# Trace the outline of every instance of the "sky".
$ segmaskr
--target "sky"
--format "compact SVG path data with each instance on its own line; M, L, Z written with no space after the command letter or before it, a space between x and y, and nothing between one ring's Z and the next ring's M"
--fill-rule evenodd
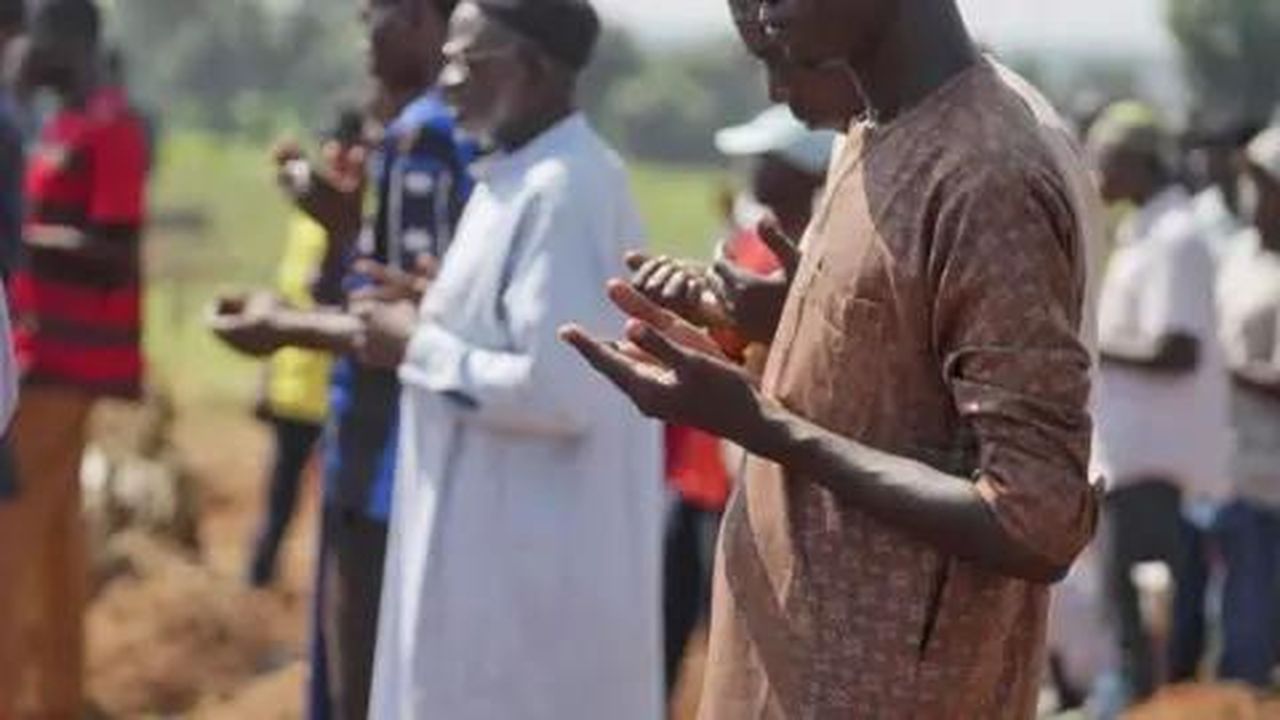
M1085 45L1097 43L1117 43L1148 51L1166 49L1169 43L1161 22L1162 0L958 0L978 38L1000 47L1036 45ZM646 39L656 41L684 40L728 31L728 12L725 0L594 0L606 16L632 29Z

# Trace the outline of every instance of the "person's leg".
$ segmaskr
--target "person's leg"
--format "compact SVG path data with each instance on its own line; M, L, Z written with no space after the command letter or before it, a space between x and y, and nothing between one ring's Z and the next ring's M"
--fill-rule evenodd
M1180 522L1182 530L1182 546L1178 551L1180 559L1170 559L1175 584L1174 614L1169 658L1170 666L1170 681L1175 683L1194 680L1198 673L1205 646L1205 615L1207 594L1210 577L1208 538L1204 529L1184 517Z
M54 717L78 717L83 705L83 616L88 584L87 551L81 514L79 473L92 397L74 390L48 387L27 387L10 430L15 463L24 491L17 508L23 516L23 565L15 609L21 625L18 647L21 654L19 666L26 673L18 689L21 698L31 688L34 707L18 707L19 716Z
M267 489L262 525L256 536L249 571L249 583L256 587L268 586L275 576L279 549L295 509L299 490L306 467L322 431L320 426L275 418L272 422L275 441L275 453Z
M1088 695L1073 683L1064 665L1062 658L1057 653L1050 653L1048 660L1047 678L1058 696L1059 709L1064 711L1075 710L1084 707Z
M666 688L668 699L674 691L687 644L701 612L701 588L699 544L696 509L676 496L670 504L664 537L664 552L663 563L664 655Z
M1172 564L1181 558L1180 493L1175 486L1165 482L1148 481L1117 489L1108 496L1104 509L1104 521L1108 523L1107 546L1104 556L1104 582L1119 641L1121 672L1134 699L1143 699L1154 691L1156 674L1152 642L1142 617L1138 591L1131 577L1132 569L1141 562L1163 560Z
M322 507L318 531L314 580L314 594L311 607L310 669L305 699L307 720L329 720L333 715L328 672L331 665L327 658L328 646L328 599L329 585L326 579L329 565L330 545L328 538L328 510Z
M321 576L322 590L321 618L324 666L326 677L324 684L328 692L327 702L328 716L331 720L346 720L344 699L347 693L343 681L344 676L342 669L345 662L342 626L347 600L342 594L346 587L342 577L341 548L350 541L346 537L349 533L343 511L337 508L326 507L324 513L324 534Z
M1276 548L1270 522L1265 512L1244 502L1237 502L1223 511L1217 526L1226 569L1222 603L1222 616L1224 644L1219 673L1222 679L1246 682L1260 688L1268 688L1276 658L1271 638L1276 616L1276 610L1271 592L1275 579Z
M1151 655L1148 639L1143 627L1137 590L1131 578L1131 570L1140 561L1139 552L1140 544L1134 520L1141 497L1140 488L1119 488L1109 495L1104 506L1103 518L1108 526L1106 536L1108 541L1103 556L1105 587L1110 610L1113 615L1119 647L1121 673L1133 694L1144 697L1151 687L1150 665Z
M334 543L330 564L326 569L330 591L327 598L329 620L327 624L329 675L333 709L337 720L363 720L367 715L374 660L387 532L387 525L354 512L335 513L335 530L329 537Z

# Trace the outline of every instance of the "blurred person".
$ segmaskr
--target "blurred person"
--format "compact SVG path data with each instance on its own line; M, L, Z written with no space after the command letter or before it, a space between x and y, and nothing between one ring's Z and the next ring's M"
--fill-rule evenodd
M1259 128L1242 120L1231 118L1212 119L1202 112L1185 138L1187 170L1197 192L1192 199L1192 212L1216 261L1227 255L1232 240L1245 230L1249 221L1241 206L1239 194L1239 169L1240 157L1246 145L1260 132Z
M1216 336L1213 263L1185 191L1174 182L1170 156L1172 140L1152 110L1135 102L1121 102L1107 109L1092 128L1087 142L1098 169L1103 199L1110 204L1127 203L1136 208L1120 227L1103 283L1099 314L1101 362L1096 410L1095 461L1097 471L1108 480L1109 490L1104 507L1104 583L1120 646L1121 675L1136 700L1148 697L1157 683L1157 666L1167 666L1172 678L1191 677L1200 659L1203 598L1193 572L1198 563L1201 531L1182 510L1220 499L1225 489L1228 434L1226 371ZM1155 657L1152 642L1143 624L1132 571L1139 563L1161 561L1170 566L1177 589L1173 635L1167 661Z
M301 348L283 348L271 356L265 374L264 392L257 413L271 428L274 441L274 454L268 481L262 521L255 536L247 576L251 586L266 587L275 577L280 546L293 516L304 472L320 440L328 414L329 400L328 385L332 368L332 357L329 353ZM291 220L277 278L278 295L288 306L307 312L316 306L314 293L326 256L330 254L329 239L324 227L298 209ZM352 156L352 150L363 146L365 118L359 109L343 109L325 144L325 155L335 161Z
M662 716L660 598L661 455L656 431L556 341L557 325L580 315L594 328L608 327L619 319L597 288L622 267L622 250L642 233L623 164L577 109L575 85L599 35L599 20L587 0L476 0L461 3L451 21L441 82L463 130L493 152L475 168L478 184L449 255L419 308L408 302L369 305L365 360L398 368L404 385L400 456L384 587L371 715L375 718L653 719Z
M83 616L88 580L85 539L80 517L79 468L91 409L100 397L137 399L142 387L140 242L145 210L146 149L142 124L117 90L99 84L99 8L90 0L48 0L36 6L17 79L22 92L45 88L56 95L59 107L44 126L26 172L28 209L20 259L10 285L23 396L10 435L22 492L11 516L24 543L20 566L8 589L17 603L19 662L12 681L34 705L16 708L19 716L78 717L83 705Z
M779 230L790 237L799 237L805 232L820 190L824 184L837 134L831 130L808 130L787 106L779 105L766 110L746 124L721 130L715 137L716 148L725 157L750 163L748 186L740 197L735 219L743 235L730 241L725 250L726 254L745 268L766 276L781 268L781 264L756 233L758 221L767 216L775 222Z
M1191 129L1182 137L1184 178L1197 193L1190 199L1190 210L1201 238L1215 263L1220 264L1232 253L1235 242L1244 236L1249 219L1241 202L1239 169L1245 145L1258 134L1258 129L1233 113L1202 111L1193 116ZM1186 562L1178 577L1180 598L1176 622L1178 648L1169 673L1172 682L1192 681L1198 675L1207 646L1212 584L1214 577L1217 514L1223 509L1221 499L1192 499L1184 504L1184 537Z
M1280 129L1272 127L1248 144L1243 156L1246 177L1243 209L1251 224L1226 252L1219 271L1217 297L1220 316L1220 331L1232 379L1231 400L1234 437L1231 472L1234 497L1218 516L1214 534L1226 572L1221 601L1223 646L1218 675L1224 680L1245 682L1264 690L1270 688L1277 658L1274 641L1278 621L1275 594L1280 558Z
M1089 443L1088 269L1100 221L1095 191L1066 126L1031 87L975 50L954 3L920 0L813 3L784 0L764 4L764 21L794 62L808 66L848 65L865 93L868 120L853 125L799 256L793 247L780 261L798 265L760 389L742 371L639 318L629 323L624 344L602 344L575 327L563 335L649 415L702 428L741 445L755 456L726 510L720 543L702 716L708 718L777 717L1031 717L1037 702L1049 585L1062 576L1093 533L1097 500L1087 474Z
M330 420L324 439L324 491L317 601L317 637L311 677L311 717L352 719L366 717L397 450L400 384L394 371L361 364L354 356L363 343L362 324L345 303L345 295L371 293L375 281L389 282L397 293L413 293L420 281L414 273L445 255L472 185L467 169L475 150L457 138L453 118L436 87L447 20L455 4L452 0L365 0L360 8L369 34L369 71L379 86L379 105L391 120L367 164L369 182L377 192L374 213L362 227L359 164L336 157L342 167L335 172L307 166L295 150L283 148L280 157L286 181L295 187L299 205L325 227L344 261L337 264L337 289L324 282L317 290L318 309L298 310L270 296L223 299L224 311L213 320L214 329L233 346L259 356L287 346L330 350L343 356L337 361L331 389Z
M0 83L0 269L6 289L21 247L23 226L24 203L23 182L25 164L22 125L15 99L8 81L11 75L7 60L12 56L14 44L23 36L26 26L27 12L25 0L0 0L0 64L4 81ZM14 668L17 661L13 598L19 559L18 550L21 541L12 512L19 489L7 439L0 439L0 668ZM6 292L0 295L0 436L4 435L18 399L18 386ZM12 718L14 711L14 672L0 671L0 718Z
M1082 710L1090 720L1114 720L1122 715L1129 703L1129 694L1117 672L1119 652L1106 598L1101 549L1107 543L1100 537L1087 547L1066 578L1054 588L1049 615L1048 648L1048 677L1056 694L1059 711Z

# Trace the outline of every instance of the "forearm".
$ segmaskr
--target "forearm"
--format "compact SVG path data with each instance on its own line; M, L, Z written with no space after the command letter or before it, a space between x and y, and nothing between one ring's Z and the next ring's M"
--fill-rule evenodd
M921 462L879 451L823 429L775 405L765 404L757 427L749 432L745 446L754 453L778 463L793 476L822 485L843 501L947 554L984 566L999 573L1046 584L1060 579L1064 570L1026 550L1005 531L972 480L938 471Z
M339 354L351 354L355 352L356 341L362 329L360 321L355 317L340 310L325 308L306 311L286 308L275 311L271 318L272 328L281 346L327 351Z
M1266 363L1251 363L1232 368L1233 380L1238 384L1249 389L1265 393L1280 398L1280 367Z
M312 287L312 296L319 304L339 305L344 299L343 280L347 270L348 256L357 239L355 235L342 235L327 233L326 251Z
M518 434L551 437L571 437L579 435L589 428L590 416L583 406L582 389L572 386L573 368L555 345L544 344L539 352L503 352L477 346L438 325L427 323L417 329L410 342L399 374L405 384L450 398L466 409L468 421Z
M352 238L359 234L362 219L360 203L355 195L345 193L335 188L326 182L314 182L306 193L295 197L296 206L320 225L333 236L341 238Z
M1115 366L1159 372L1174 373L1184 373L1194 371L1199 363L1199 343L1195 338L1183 335L1173 335L1154 339L1141 337L1109 338L1100 344L1100 358L1103 363Z
M84 256L105 259L113 259L131 252L137 237L108 237L69 226L57 225L35 225L27 229L25 239L27 244L38 248L71 252Z

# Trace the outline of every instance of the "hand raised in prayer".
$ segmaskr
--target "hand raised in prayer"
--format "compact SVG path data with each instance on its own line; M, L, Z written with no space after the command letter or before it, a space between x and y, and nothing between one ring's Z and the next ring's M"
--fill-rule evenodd
M361 145L341 146L328 142L322 152L324 163L317 165L310 161L296 142L286 140L278 144L272 153L278 183L301 210L322 226L330 235L344 240L354 236L359 230L362 218L365 177L364 168L367 152Z
M263 292L257 293L225 295L215 300L209 311L207 325L216 336L235 350L253 357L265 357L280 349L285 342L277 331L273 318L276 311L283 306L283 301L273 293Z
M794 241L787 237L774 221L766 220L759 223L758 232L760 237L779 260L782 269L772 274L765 276L741 269L721 253L713 267L719 294L736 331L749 341L765 344L771 343L776 332L800 259L800 254Z
M613 280L607 284L607 295L614 304L630 318L646 323L663 333L674 342L690 350L703 353L721 360L728 359L714 339L705 331L672 311L660 306L625 281Z
M416 304L408 300L386 302L367 300L351 305L351 312L362 322L362 330L355 340L355 353L358 360L368 366L385 369L395 369L403 362L409 342L417 325L418 313Z
M645 322L633 319L626 326L626 339L621 342L603 342L590 336L581 327L570 325L561 329L560 338L576 349L596 371L602 374L627 395L641 412L650 417L671 423L692 426L741 444L756 431L763 416L763 400L749 376L739 368L721 358L689 346Z
M354 269L356 273L369 279L371 284L355 290L349 298L351 303L358 304L367 301L374 301L388 303L406 301L412 302L416 306L422 299L438 275L439 261L429 255L421 255L417 261L413 270L407 271L366 259L357 262Z
M691 261L633 253L626 258L633 275L631 281L633 287L653 302L677 314L691 323L709 329L732 331L746 341L767 344L773 340L800 258L796 244L781 231L774 220L760 222L758 234L778 259L782 270L767 276L741 269L721 252L712 268Z
M692 261L660 256L654 258L640 251L627 254L626 264L632 272L631 285L648 299L693 324L703 328L724 327L732 323L721 297L718 278L705 265Z

